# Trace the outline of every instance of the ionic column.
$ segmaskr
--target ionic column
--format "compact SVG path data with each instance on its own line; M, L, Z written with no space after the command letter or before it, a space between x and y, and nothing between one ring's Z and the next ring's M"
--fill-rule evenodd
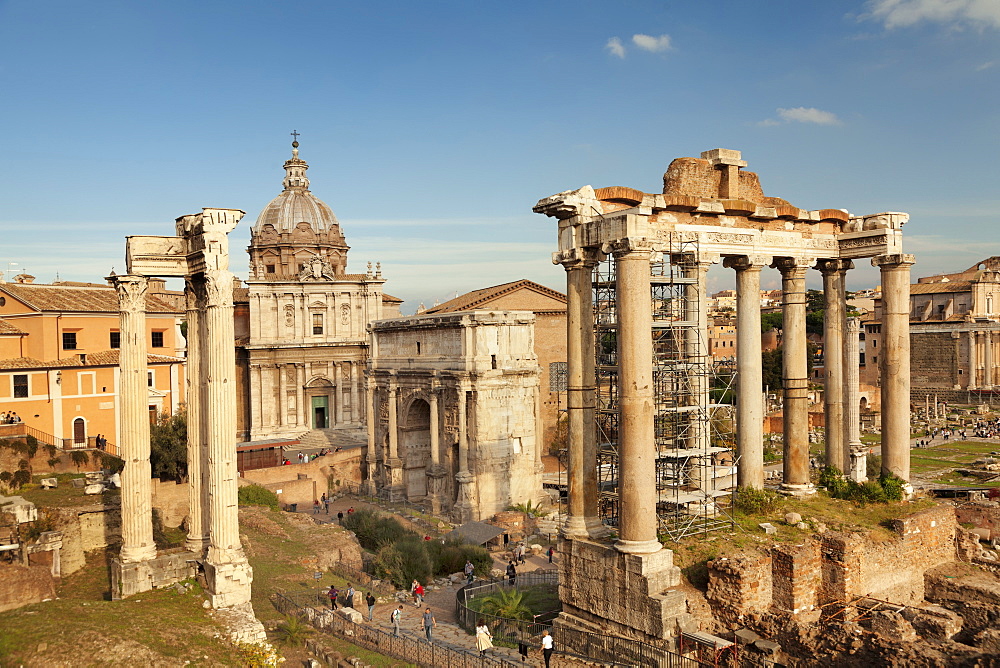
M844 445L843 385L844 381L843 358L843 343L846 315L844 280L849 261L825 259L818 262L816 266L823 276L824 304L824 370L825 376L824 391L825 437L825 464L846 473L850 467L849 457Z
M335 364L336 382L334 386L334 398L335 404L334 408L336 425L338 426L342 425L344 421L343 400L344 394L343 389L343 364Z
M786 257L775 260L773 265L781 271L783 295L783 363L782 367L784 404L783 411L783 432L784 450L782 491L793 495L810 494L814 492L809 475L809 464L808 435L809 431L806 318L806 293L805 278L809 262L803 259Z
M977 355L977 347L976 332L970 330L968 334L969 361L968 389L975 389L978 387L977 376L977 368L978 364Z
M139 562L155 558L156 552L152 528L150 446L149 414L148 410L146 304L147 279L141 276L122 275L110 277L118 295L120 314L120 378L119 451L125 465L121 473L122 488L121 495L122 541L120 557L123 563Z
M209 473L209 491L211 527L208 560L214 564L246 563L240 542L238 518L236 450L234 446L236 427L235 360L231 343L234 337L233 306L233 274L227 270L209 270L205 272L206 306L205 324L210 335L206 344L207 380L204 396Z
M210 512L208 501L208 473L202 386L205 359L204 354L206 336L202 314L205 307L205 295L204 278L200 277L186 279L187 363L186 385L187 419L188 497L189 502L188 529L185 545L187 549L199 555L203 554L208 544L208 532Z
M602 527L598 512L597 459L596 428L594 416L596 396L592 279L592 271L598 260L597 254L591 249L578 249L574 258L562 261L567 276L567 379L568 459L567 468L568 500L567 517L562 529L563 535L570 537L587 537L591 530L599 532Z
M883 346L879 356L879 371L881 380L882 430L882 473L893 473L905 481L909 481L910 467L910 353L909 322L910 304L909 300L910 268L914 262L912 254L894 254L872 258L872 265L880 268L883 298L882 333Z
M621 552L639 554L653 553L661 549L657 536L656 448L655 444L652 360L652 310L650 288L650 249L627 247L615 251L616 303L618 322L618 347L620 410L619 441L619 539L614 546Z
M850 455L862 450L862 443L860 439L860 398L859 381L860 347L859 343L861 326L858 318L847 318L846 335L843 348L844 372L844 432L845 446L850 462ZM864 480L855 480L859 482Z
M993 363L994 357L993 352L993 341L992 332L987 330L982 333L984 353L984 384L987 389L992 389L994 382L994 372Z
M760 312L760 272L765 263L765 259L742 256L726 258L723 265L736 270L737 310L737 438L740 459L737 472L738 486L764 489L763 420L762 342Z

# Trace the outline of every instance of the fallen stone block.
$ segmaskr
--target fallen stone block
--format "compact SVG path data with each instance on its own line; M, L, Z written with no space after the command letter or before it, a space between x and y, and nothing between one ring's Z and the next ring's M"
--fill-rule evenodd
M734 634L738 643L743 645L752 644L761 639L760 635L749 629L739 629Z
M71 480L72 487L77 488L81 488L85 487L86 483L86 478L75 478Z
M780 644L771 641L760 639L753 643L754 647L769 655L776 655L780 650Z
M789 525L793 525L797 524L802 521L802 517L799 513L789 512L784 517L785 523Z
M354 609L349 607L343 607L338 610L338 614L339 614L346 619L355 624L359 624L363 623L363 617L361 613Z
M96 483L92 484L88 484L84 489L84 493L88 495L95 495L103 493L105 490L105 486L101 483Z
M758 526L765 531L765 533L769 535L777 533L777 528L772 525L773 524L767 523L760 523Z
M961 616L943 607L935 605L926 605L920 608L908 608L901 613L908 620L919 635L927 639L938 640L947 640L962 630L963 620Z
M52 489L58 487L58 480L55 478L43 478L40 480L40 484L43 489Z

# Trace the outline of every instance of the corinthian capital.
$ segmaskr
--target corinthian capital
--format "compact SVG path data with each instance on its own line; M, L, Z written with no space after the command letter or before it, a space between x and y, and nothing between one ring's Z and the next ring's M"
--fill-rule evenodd
M209 269L204 272L205 280L206 304L209 307L232 307L233 303L233 284L234 274L228 270L218 269Z
M124 312L146 312L147 279L143 276L129 275L114 275L109 278L116 290L119 300L119 309Z
M586 247L576 247L553 253L552 258L553 264L561 264L567 271L571 269L591 269L603 260L606 256L598 248Z

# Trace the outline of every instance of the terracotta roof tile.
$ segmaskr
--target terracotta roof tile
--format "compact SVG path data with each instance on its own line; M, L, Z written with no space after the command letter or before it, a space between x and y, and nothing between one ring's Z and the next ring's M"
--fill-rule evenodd
M393 296L386 293L382 293L382 302L403 303L404 300Z
M503 295L522 288L529 288L555 299L565 302L567 297L559 292L527 279L520 280L469 292L459 296L453 299L427 309L424 313L429 314L471 310L482 306Z
M24 330L21 330L9 322L5 320L0 320L0 335L7 334L25 334Z
M970 281L948 281L946 282L924 283L910 284L910 295L935 294L957 292L968 292L972 289Z
M44 367L44 365L40 360L22 357L12 359L0 360L0 369L27 369Z
M86 287L55 285L5 283L0 286L0 290L23 302L30 307L40 311L64 311L118 313L119 309L117 293L112 287ZM171 306L153 297L147 296L147 313L176 313Z
M119 362L119 350L109 350L85 355L85 362L76 357L59 359L45 362L37 359L24 357L0 360L0 370L11 369L40 369L63 368L94 366L117 366ZM147 356L147 363L152 364L175 363L184 361L182 358L151 354Z

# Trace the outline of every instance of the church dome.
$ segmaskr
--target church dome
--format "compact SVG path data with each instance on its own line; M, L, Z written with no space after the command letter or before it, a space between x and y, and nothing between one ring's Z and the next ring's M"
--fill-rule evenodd
M309 191L309 179L305 175L309 165L298 157L298 141L293 144L293 157L284 163L286 175L283 181L284 190L265 207L259 216L253 228L254 232L259 234L269 225L278 233L291 231L299 227L300 223L307 223L316 233L323 233L333 230L339 231L339 223L331 208Z

